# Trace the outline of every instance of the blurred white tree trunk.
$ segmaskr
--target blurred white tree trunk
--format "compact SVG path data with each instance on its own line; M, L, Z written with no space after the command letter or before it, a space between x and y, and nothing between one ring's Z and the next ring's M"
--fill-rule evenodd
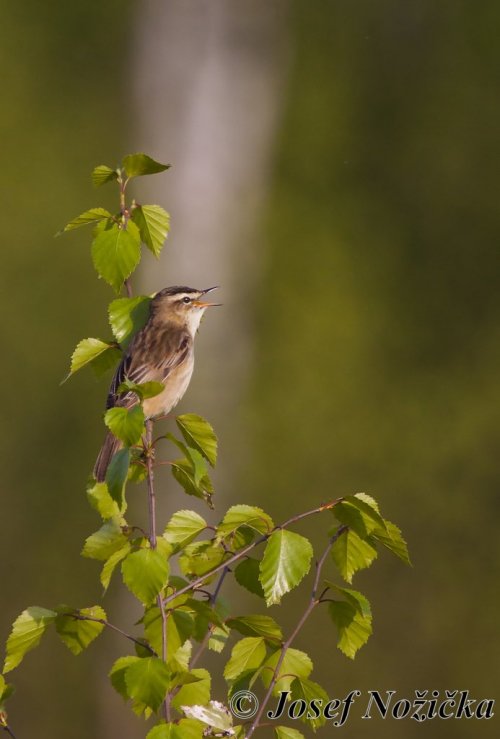
M235 408L248 361L249 339L247 304L258 272L260 240L258 222L268 187L272 147L280 111L286 66L285 12L287 3L264 0L151 0L142 6L134 71L138 139L143 149L174 163L172 171L147 183L153 196L166 204L172 215L172 233L161 267L149 264L143 273L147 289L156 289L165 284L221 285L220 298L225 307L208 317L199 338L199 362L190 395L190 405L224 417ZM206 398L206 387L218 392L217 401Z
M130 150L146 152L175 166L170 172L137 184L140 201L164 204L172 215L172 234L159 264L148 258L143 269L143 290L150 292L172 283L204 287L221 284L220 299L225 305L206 317L197 342L197 365L188 395L182 406L206 415L221 433L224 446L224 479L227 483L230 458L239 451L235 437L238 404L247 379L246 369L251 363L251 308L262 255L258 223L269 185L272 148L278 125L288 64L286 21L289 0L146 0L137 7L133 61L130 77L135 116ZM144 735L134 720L122 712L106 690L102 713L103 739L112 735L130 739ZM180 499L169 495L169 510Z

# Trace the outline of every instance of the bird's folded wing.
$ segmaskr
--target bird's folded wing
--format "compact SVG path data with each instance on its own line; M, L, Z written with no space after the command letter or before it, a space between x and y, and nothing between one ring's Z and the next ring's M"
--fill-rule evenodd
M172 370L184 362L191 350L192 339L188 331L179 327L165 326L156 331L146 330L151 327L147 326L135 337L117 369L113 378L107 400L107 409L117 405L129 407L137 403L137 394L129 392L121 394L117 391L121 384L127 380L137 384L153 381L158 382L165 382Z

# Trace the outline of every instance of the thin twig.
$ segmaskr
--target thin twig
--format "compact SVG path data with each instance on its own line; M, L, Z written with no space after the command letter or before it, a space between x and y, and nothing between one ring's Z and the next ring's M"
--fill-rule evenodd
M341 526L337 531L330 539L320 559L316 562L315 573L311 595L309 601L305 610L289 637L283 644L280 655L273 673L271 681L253 722L246 736L250 739L255 730L259 727L260 721L274 690L287 651L295 639L312 612L320 602L317 595L322 569L325 561L335 541L347 530L347 526Z
M122 172L119 171L117 180L119 185L120 203L120 212L123 217L126 208L125 197L125 190L127 182L124 183L123 178Z
M153 421L149 419L146 422L146 431L145 446L147 473L148 498L149 520L149 525L150 531L149 536L151 548L155 550L157 545L156 538L156 504L154 486L154 481L153 460L151 452L152 433L153 427Z
M225 578L230 571L230 569L226 566L222 572L219 579L215 589L210 599L210 606L214 606L220 591Z
M166 664L167 660L168 641L167 628L167 615L161 594L157 595L157 604L160 611L162 623L162 659ZM170 711L171 693L168 691L162 705L162 710L165 721L170 722Z
M197 651L190 662L190 669L193 669L196 664L205 650L213 633L215 626L211 623ZM209 597L208 602L212 607L214 606L225 578L230 571L229 567L225 567L222 571L213 593L208 593ZM170 698L171 699L177 694L182 686L177 686L172 692Z
M153 434L153 421L149 418L146 422L145 447L147 474L148 500L149 520L149 538L151 549L155 550L157 548L156 525L156 500L154 486L153 456L152 455L153 448L152 444ZM167 630L167 617L162 597L160 593L156 600L161 615L162 627L162 660L166 662L168 653ZM162 711L166 722L170 721L170 702L168 693L162 705Z
M157 600L157 604L161 614L162 622L162 659L165 663L167 660L167 635L166 631L167 623L167 615L163 601L160 595L158 595Z
M268 533L263 535L223 562L208 572L189 583L165 598L164 606L181 595L196 589L215 574L246 556L249 552L258 546L262 543L266 542L275 531L286 528L300 520L312 515L331 509L344 499L339 498L309 511L295 515Z
M316 599L322 568L327 557L331 549L337 540L347 531L348 527L345 525L341 525L331 537L327 546L316 566L316 573L311 596L311 599ZM320 597L324 594L323 592Z
M127 297L130 298L132 297L132 289L131 284L129 279L127 278L124 282L127 294Z
M194 596L194 595L201 594L207 597L207 601L209 601L212 595L210 591L201 588L197 588L199 589L196 589L196 593L193 593L193 598Z
M3 730L7 732L12 739L16 739L16 737L14 733L11 728L7 725L2 725Z
M70 616L76 620L96 622L120 634L134 643L146 649L154 656L158 656L155 650L146 642L134 637L108 621L104 619L83 615L80 613L71 613Z
M191 660L190 665L190 669L194 668L204 652L213 633L214 628L215 628L213 624L210 624L200 645L198 649Z
M212 624L208 629L197 651L191 661L190 668L192 669L196 665L207 646L214 630L214 625ZM224 580L230 569L226 566L222 571L214 591L210 595L208 603L213 607L215 604Z

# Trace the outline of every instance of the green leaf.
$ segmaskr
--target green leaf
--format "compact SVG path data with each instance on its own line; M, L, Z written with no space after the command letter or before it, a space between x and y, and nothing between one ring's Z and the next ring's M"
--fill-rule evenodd
M121 162L128 178L160 173L170 168L171 164L163 164L156 161L144 153L136 153L134 154L126 155Z
M332 508L332 512L338 520L356 532L360 537L364 539L369 536L371 532L378 528L385 530L385 525L384 520L375 508L364 500L356 496L346 496L341 503L339 503Z
M176 728L175 724L169 723L163 723L153 727L146 736L146 739L176 739Z
M228 708L218 701L210 701L209 705L196 705L184 708L185 713L192 718L203 722L206 726L211 727L213 731L210 731L209 736L230 736L234 733L232 730L233 722L233 718Z
M202 739L205 726L203 723L193 719L181 719L177 724L169 723L165 723L159 724L151 729L146 736L146 739Z
M170 543L177 546L178 549L182 549L206 529L207 525L206 521L196 512L189 510L180 510L173 515L166 527L163 536Z
M186 447L187 454L192 466L193 479L196 486L200 485L204 479L208 477L207 463L204 457L195 449L190 447Z
M184 575L189 577L202 575L207 573L222 563L226 556L225 550L219 546L213 545L211 541L203 541L199 542L194 542L186 547L179 558L179 563L181 570Z
M283 726L279 726L274 728L275 736L276 739L304 739L303 734L295 729L288 727Z
M212 497L214 490L210 478L206 475L197 483L195 478L196 474L193 464L190 459L178 459L171 463L171 471L173 476L182 487L186 493L206 501L209 506L213 508Z
M225 628L222 614L210 606L206 602L198 601L193 598L188 598L185 603L182 610L186 610L194 615L194 625L193 636L197 641L202 641L205 636L209 626L216 626L222 629ZM216 605L220 612L220 600Z
M169 572L169 565L167 560L159 551L147 548L139 550L128 555L123 561L121 567L124 582L132 593L143 603L147 605L153 602L156 597L167 584Z
M93 621L80 620L74 616L84 616L106 620L106 612L99 606L76 610L65 607L58 608L58 614L55 620L55 628L61 639L64 643L74 655L79 655L96 638L97 638L104 628L104 624Z
M184 604L189 598L189 593L184 593L175 597L176 593L188 585L188 581L182 577L174 575L171 575L165 593L165 597L174 597L168 604L168 608L176 608L179 606Z
M379 505L375 499L371 496L363 492L358 492L360 493L355 493L354 497L358 499L363 501L374 509L379 513L380 513Z
M170 673L165 663L160 659L156 657L146 657L132 663L125 671L124 676L127 692L130 697L139 702L144 704L149 707L154 711L158 710L165 697L169 685Z
M92 487L87 488L87 496L91 506L97 511L103 520L114 518L118 518L120 515L120 510L115 500L113 500L109 493L106 483L102 482L97 482Z
M187 718L189 719L181 719L176 726L176 732L174 735L173 739L203 739L204 724L199 721Z
M177 734L174 735L174 739L202 739L204 735L203 732L205 727L200 721L193 719L181 719L177 725Z
M106 561L117 551L122 549L128 541L122 530L120 521L116 519L106 521L100 529L86 539L82 552L83 557Z
M260 581L263 587L267 605L278 604L281 600L282 596L298 585L309 570L313 553L313 549L308 539L294 532L281 529L274 532L268 540L260 566Z
M195 675L190 671L183 667L181 671L177 672L173 677L171 681L171 688L180 688L181 686L199 682L202 678ZM188 641L181 650L176 653L175 658L172 662L173 665L177 660L178 655L181 651L187 653L189 651L189 660L192 652L192 645L190 641ZM181 657L181 661L187 658L185 655Z
M212 467L215 466L217 457L217 438L211 425L205 419L198 415L194 414L184 414L176 418L176 422L188 445L195 448L205 457Z
M132 482L137 484L143 481L147 478L147 470L142 460L142 453L137 449L132 449L131 460L127 478L128 482Z
M76 229L82 226L101 221L105 219L111 219L113 214L101 207L95 207L84 212L70 221L66 225L58 234Z
M341 587L333 583L327 581L328 586L342 595L363 617L371 619L372 615L370 603L364 595L358 591L351 589Z
M41 607L34 606L28 608L19 615L13 624L12 630L8 638L6 646L6 655L3 672L6 673L18 666L27 652L35 648L39 643L46 629L55 619L57 615L55 611L46 609Z
M228 509L222 521L217 528L217 535L221 538L226 538L232 535L241 527L246 527L257 533L264 534L270 533L274 529L274 524L269 515L260 508L243 504L239 504Z
M157 258L160 254L170 228L170 216L161 206L155 205L139 205L133 210L132 219L139 229L142 241Z
M342 652L348 657L353 659L356 653L367 641L372 632L371 616L362 615L358 607L350 601L336 601L328 604L329 613L339 632L339 637L337 645Z
M280 691L290 690L291 683L297 676L304 679L308 678L313 669L313 665L309 656L305 653L297 649L287 648L283 661L279 670L277 682L273 690L273 695L278 695ZM260 676L266 690L271 683L282 650L278 649L266 661L261 671Z
M114 664L109 674L111 682L116 691L126 700L131 698L125 677L129 667L148 657L149 655L143 657L133 656L128 656L118 659ZM132 706L133 711L138 715L144 714L146 718L151 714L152 709L147 707L145 703L134 699Z
M116 180L118 177L118 172L111 168L106 165L99 165L94 168L92 175L92 181L95 187L100 186L110 181Z
M208 641L208 648L212 651L218 653L222 652L229 638L230 634L230 630L225 627L212 627L211 633L210 637Z
M234 680L244 673L249 672L254 672L262 663L266 657L266 649L264 637L246 637L237 642L233 648L231 656L224 669L224 678L229 681Z
M176 710L181 711L183 706L204 705L208 703L210 699L211 681L210 673L206 669L200 668L196 668L190 672L200 679L196 682L187 684L182 686L179 691L172 700L171 704Z
M105 414L104 420L106 425L113 434L127 446L132 446L139 443L145 430L145 418L143 410L139 404L129 409L121 407L116 407L108 409Z
M260 636L266 639L282 641L282 632L280 627L272 617L264 615L249 615L246 616L231 618L226 621L227 626L231 629L233 629L246 636Z
M106 357L113 356L113 363L117 357L122 355L115 345L105 342L95 338L88 338L80 341L72 354L69 374L64 378L63 383L72 375L80 369L88 364L92 366L97 364L97 368L102 367L102 356L106 353Z
M168 431L163 438L170 440L185 456L185 460L176 460L186 474L190 482L186 484L183 474L179 480L187 492L196 496L205 498L205 487L213 492L208 472L206 460L197 449L187 446L179 440ZM180 481L184 479L184 484ZM202 484L203 481L208 484ZM193 492L190 488L194 488Z
M6 718L5 703L15 691L14 685L10 684L7 684L3 676L0 673L0 728L6 725ZM3 718L4 723L1 722Z
M125 228L122 223L118 224L109 222L98 224L94 232L95 236L91 246L92 258L96 271L118 294L124 282L136 268L140 260L140 235L137 226L129 220Z
M118 346L113 344L105 351L101 353L91 361L89 365L97 379L101 378L109 370L116 367L116 366L122 357L122 351Z
M3 711L4 719L6 716L5 706L5 702L14 694L15 690L15 686L12 684L6 684L2 692L0 692L0 718ZM1 722L0 725L1 727Z
M130 450L126 448L120 450L114 454L108 467L106 474L106 482L110 495L117 503L120 509L123 510L124 500L124 488L128 473L130 464Z
M331 550L332 557L342 576L348 583L352 583L352 578L355 572L365 568L369 567L377 555L377 550L370 541L361 539L355 531L348 528L335 542Z
M112 685L117 692L126 700L130 698L125 680L125 674L129 667L139 661L141 659L136 656L125 656L117 659L113 665L109 673L109 677Z
M173 551L172 547L167 541L160 537L158 537L156 543L156 550L168 561ZM148 547L150 546L149 537L142 540L140 545Z
M406 564L411 565L411 563L406 542L403 537L399 528L393 523L385 519L386 530L377 528L372 534L372 537L378 541L391 551Z
M168 542L161 537L157 537L157 551L159 552L168 560L172 554L173 548Z
M194 626L194 621L191 615L179 609L168 613L167 622L167 640L168 650L167 659L170 659L187 641L193 632ZM148 642L157 653L161 653L162 647L162 619L160 609L156 606L152 606L146 610L143 619L145 636Z
M159 395L164 389L164 384L160 382L151 381L143 383L134 383L129 380L126 380L119 385L118 390L119 393L134 392L140 401Z
M240 562L234 570L234 574L236 581L250 592L260 597L264 598L264 592L259 578L260 576L260 562L253 558L248 557Z
M188 674L189 665L192 655L192 643L188 638L178 649L174 651L170 660L168 660L169 668L173 671L178 673L176 677L176 685L186 684L190 682L196 682L197 678Z
M237 679L228 683L228 698L230 698L240 691L243 690L248 690L252 691L254 686L266 665L263 665L254 672L248 672L244 673Z
M105 592L109 586L113 574L116 567L131 551L131 546L128 540L123 547L112 554L106 561L100 573L100 580Z
M324 707L329 701L329 697L325 690L318 684L306 678L298 677L293 682L291 687L292 691L292 700L301 700L305 701L308 707L313 699L321 700ZM309 718L307 709L305 713L301 718L302 722L309 725L314 731L326 723L326 719L321 713L319 717Z
M113 334L122 347L126 348L135 334L145 325L149 317L150 311L151 298L147 296L138 296L131 298L125 297L116 299L111 302L108 308L108 315L109 321Z
M221 629L226 629L223 620L223 616L220 612L221 601L219 600L216 605L218 611L204 602L198 601L193 598L189 598L183 608L194 615L194 625L193 636L197 641L201 641L205 638L208 628L218 627Z

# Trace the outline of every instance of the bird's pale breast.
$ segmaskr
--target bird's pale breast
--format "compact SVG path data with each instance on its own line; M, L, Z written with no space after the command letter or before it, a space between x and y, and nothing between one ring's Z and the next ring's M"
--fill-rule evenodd
M193 352L191 351L183 362L170 372L164 382L165 388L160 394L152 398L144 400L143 405L144 412L147 418L154 418L158 416L168 414L182 398L187 389L193 372L194 362Z

